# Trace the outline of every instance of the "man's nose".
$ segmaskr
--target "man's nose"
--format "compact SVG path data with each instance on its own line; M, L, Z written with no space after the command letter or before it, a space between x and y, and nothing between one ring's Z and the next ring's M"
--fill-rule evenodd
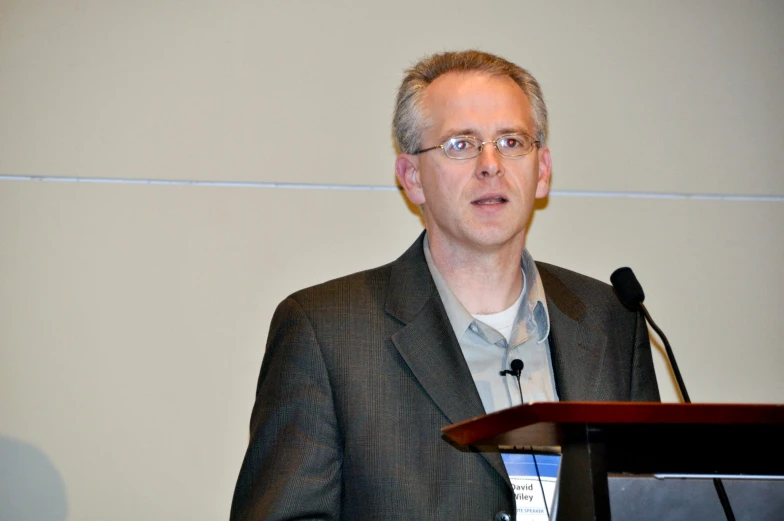
M482 148L478 157L475 173L479 179L503 175L503 167L500 154L497 149L494 142L482 142Z

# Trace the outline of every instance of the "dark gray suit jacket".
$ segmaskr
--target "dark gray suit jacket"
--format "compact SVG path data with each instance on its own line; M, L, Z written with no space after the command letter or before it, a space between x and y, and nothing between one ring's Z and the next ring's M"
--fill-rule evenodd
M237 483L231 511L231 520L327 519L334 520L491 520L498 511L515 512L513 491L499 454L452 446L440 436L441 427L485 412L425 261L421 237L397 261L379 268L362 272L297 292L280 304L273 317L257 389L257 396L251 419L251 439ZM541 263L537 265L543 282L551 321L550 341L557 391L561 400L659 400L644 318L621 305L609 285L561 268Z

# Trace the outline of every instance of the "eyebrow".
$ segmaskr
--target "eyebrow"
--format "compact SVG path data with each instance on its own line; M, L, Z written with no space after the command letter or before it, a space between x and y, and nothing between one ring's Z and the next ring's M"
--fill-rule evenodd
M443 133L440 137L441 143L453 137L460 136L467 136L478 137L478 133L476 130L468 128L464 128L460 129L449 129Z
M531 135L527 128L522 126L520 127L509 127L500 129L498 134L499 136L513 134L520 134Z

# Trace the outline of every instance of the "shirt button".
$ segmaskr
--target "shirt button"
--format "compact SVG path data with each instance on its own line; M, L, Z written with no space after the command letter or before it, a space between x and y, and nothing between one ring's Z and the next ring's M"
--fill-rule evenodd
M478 333L478 326L477 328L476 324L472 323L470 326L470 328L474 333Z
M494 517L494 521L511 521L511 518L509 514L503 511L496 513Z

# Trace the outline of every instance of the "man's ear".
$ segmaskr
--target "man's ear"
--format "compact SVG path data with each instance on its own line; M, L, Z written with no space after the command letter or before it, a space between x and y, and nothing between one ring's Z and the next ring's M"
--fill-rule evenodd
M551 177L552 165L550 152L548 147L545 146L538 149L538 179L536 189L536 198L539 199L545 198L549 194Z
M398 180L412 204L417 205L422 205L425 201L425 197L420 178L420 173L418 169L419 163L419 158L409 154L400 154L396 160L395 165L395 171Z

